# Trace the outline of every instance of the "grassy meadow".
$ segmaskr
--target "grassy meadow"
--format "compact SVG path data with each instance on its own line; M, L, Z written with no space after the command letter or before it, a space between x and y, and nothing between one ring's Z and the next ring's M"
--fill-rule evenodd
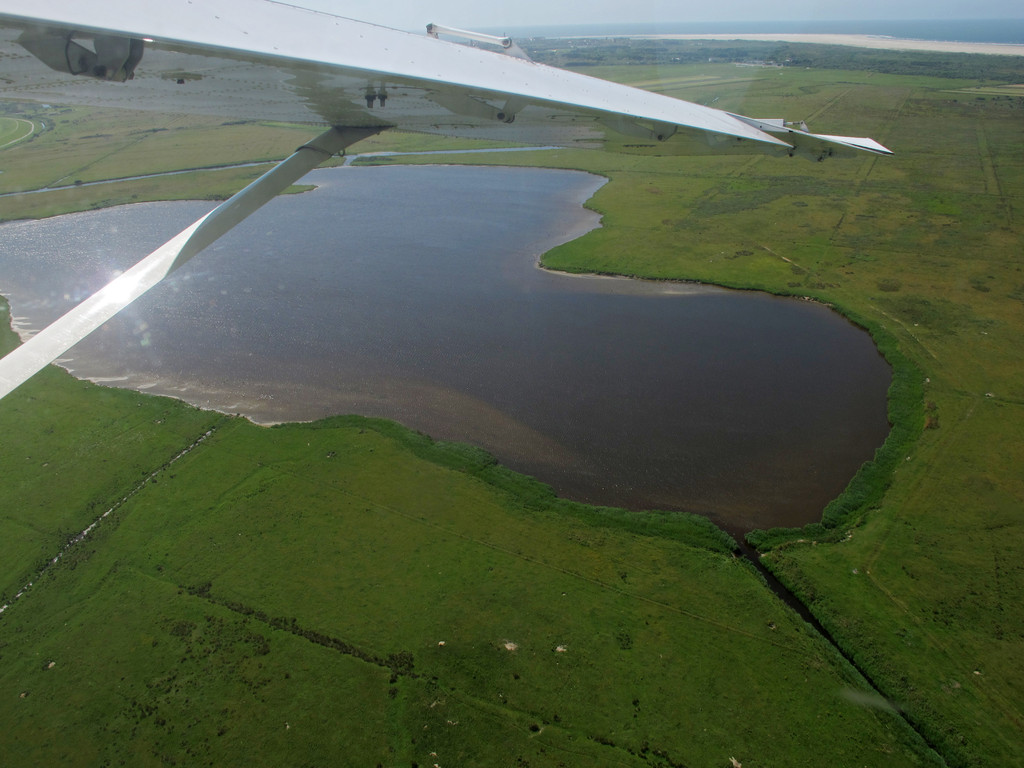
M434 443L395 425L352 417L266 429L172 401L87 385L51 369L0 403L1 603L35 582L0 618L0 750L19 766L57 762L165 764L544 765L789 766L802 765L1024 765L1024 540L1021 529L1024 506L1024 342L1024 98L1001 83L858 70L637 64L585 70L744 114L807 120L814 131L875 137L898 154L823 162L758 156L664 157L657 146L446 157L444 161L581 168L612 179L588 204L603 214L605 226L544 256L550 268L690 280L804 296L832 305L871 332L894 368L890 439L817 524L800 531L754 532L764 563L795 591L885 698L880 697L840 655L778 600L714 527L699 518L590 508L556 499L543 486L504 470L474 448ZM280 157L312 132L293 127L75 111L47 114L47 130L0 153L0 192ZM0 220L137 200L225 195L259 169L237 168L0 198ZM421 137L381 136L354 151L442 149L466 144ZM111 515L40 578L35 575L69 538L109 508Z
M770 593L748 563L733 556L731 541L701 517L594 509L556 499L544 485L506 471L477 449L436 442L391 423L348 417L269 429L169 400L86 384L54 369L8 397L0 411L4 548L6 598L32 577L35 583L0 616L0 746L11 765L117 765L130 753L132 765L276 765L699 765L727 765L733 756L748 765L814 765L821 753L820 735L829 733L829 754L847 765L938 765L919 738L829 645ZM31 574L77 530L108 509L114 511L40 577Z
M833 533L814 546L802 541L807 532L751 538L774 548L762 559L813 611L843 647L953 765L1024 764L1024 102L1019 95L979 95L974 83L858 73L765 71L764 87L722 89L719 106L746 114L767 114L771 100L794 115L813 115L812 129L834 134L871 135L898 152L896 156L783 168L769 159L705 162L696 167L667 161L666 173L630 168L592 202L609 213L610 227L563 248L547 260L551 267L681 277L808 296L833 304L871 330L896 368L891 414L897 427L876 460L888 471L858 478L852 499L841 500L825 513ZM639 219L639 197L671 198ZM920 386L917 413L907 407Z
M0 118L0 149L8 147L31 136L35 128L34 124L30 121L12 118Z

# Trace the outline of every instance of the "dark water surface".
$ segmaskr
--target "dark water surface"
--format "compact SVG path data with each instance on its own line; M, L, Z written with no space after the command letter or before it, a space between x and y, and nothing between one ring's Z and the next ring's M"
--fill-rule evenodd
M638 508L686 509L708 515L732 531L817 520L824 505L839 492L887 434L885 395L891 374L867 335L825 308L812 303L687 285L553 274L536 268L538 254L597 225L596 217L579 206L602 182L582 173L529 169L446 167L349 168L312 173L320 190L278 199L70 352L63 364L80 376L174 396L265 422L313 419L344 411L392 418L438 438L463 440L485 447L505 464L540 478L573 499ZM0 227L0 284L22 329L39 328L206 211L210 203L145 204Z

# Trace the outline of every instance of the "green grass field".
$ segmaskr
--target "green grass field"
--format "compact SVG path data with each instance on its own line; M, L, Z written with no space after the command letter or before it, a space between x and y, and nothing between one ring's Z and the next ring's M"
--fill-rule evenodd
M866 504L841 522L839 541L811 546L797 542L776 547L763 561L800 595L854 659L915 722L952 765L1020 764L1024 759L1024 618L1018 609L1024 595L1024 480L1019 468L1024 465L1024 271L1024 101L1017 97L963 97L950 82L848 73L832 85L767 72L768 88L733 98L726 107L762 115L765 95L796 106L797 115L818 111L813 126L825 132L867 133L896 149L897 157L839 163L825 175L794 164L788 173L767 160L668 167L666 173L629 168L627 184L609 184L593 204L608 211L610 227L549 256L551 266L699 279L811 296L837 305L871 330L888 350L892 339L922 380L923 394L918 414L905 414L899 427L918 420L929 428L896 459L891 488L865 491ZM644 219L635 201L654 186L682 213L658 222L653 208Z
M507 765L745 765L1018 765L1024 763L1023 481L1024 175L1024 100L984 82L852 71L679 66L587 67L587 71L750 114L806 118L817 131L874 136L898 154L822 163L762 157L659 157L657 147L445 158L446 162L526 164L585 169L612 179L589 204L604 215L604 227L544 256L551 268L692 280L806 296L831 304L869 329L894 366L893 436L816 527L754 534L766 564L795 591L904 717L896 716L835 651L779 602L708 524L684 517L590 509L555 499L541 486L503 470L472 449L437 444L392 425L350 417L269 430L169 401L81 384L50 370L1 403L2 593L8 600L64 542L105 509L116 509L88 540L76 546L0 618L0 749L17 764L114 764L130 747L140 763L266 764ZM0 191L40 187L61 178L55 148L73 147L76 179L168 170L189 142L185 124L129 142L141 123L78 110L62 113L53 130L0 154ZM174 184L130 182L0 200L0 219L186 193L189 184L220 195L244 172L176 176ZM293 145L299 128L199 124L193 129L264 160ZM409 150L453 146L379 137L370 148ZM80 136L106 132L125 154L98 151ZM213 146L178 167L199 167L218 154ZM167 157L140 150L149 141L170 143Z
M701 518L598 510L556 500L544 486L503 470L474 448L440 444L388 423L353 417L268 429L166 400L76 382L62 372L50 371L8 398L0 412L4 440L0 497L20 500L0 520L5 546L5 584L21 586L41 560L100 512L115 509L87 540L75 546L0 617L0 708L6 725L0 743L10 764L114 764L131 748L134 764L270 765L274 764L431 765L726 765L732 755L749 765L813 765L821 751L820 734L829 733L829 754L844 763L885 766L933 764L921 742L825 641L780 603L712 525Z
M35 125L30 121L13 118L6 118L0 117L0 150L9 147L31 136L35 129Z

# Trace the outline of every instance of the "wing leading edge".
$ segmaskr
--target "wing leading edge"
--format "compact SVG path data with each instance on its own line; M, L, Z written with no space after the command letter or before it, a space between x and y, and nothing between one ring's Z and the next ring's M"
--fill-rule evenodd
M268 0L163 0L145 5L131 0L110 0L97 4L70 4L63 0L0 0L1 47L10 63L7 83L0 86L0 96L170 111L356 127L396 127L408 130L574 146L600 144L606 128L678 146L690 142L719 152L752 143L763 150L792 154L802 148L759 121L654 93L542 65L523 58L390 29ZM889 151L870 140L844 139L837 144L885 154ZM804 132L803 138L825 143L840 138Z

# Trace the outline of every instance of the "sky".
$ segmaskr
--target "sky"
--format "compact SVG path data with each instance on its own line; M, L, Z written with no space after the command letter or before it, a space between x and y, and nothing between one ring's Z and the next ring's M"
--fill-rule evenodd
M421 0L285 0L292 3L394 28L419 31L432 22L451 27L472 28L511 28L523 26L652 22L670 22L843 20L1024 18L1024 3L1019 0L856 0L816 2L812 0L787 0L781 3L764 0L719 0L715 2L681 2L677 0L649 0L639 3L622 0L519 0L435 0L425 3Z

